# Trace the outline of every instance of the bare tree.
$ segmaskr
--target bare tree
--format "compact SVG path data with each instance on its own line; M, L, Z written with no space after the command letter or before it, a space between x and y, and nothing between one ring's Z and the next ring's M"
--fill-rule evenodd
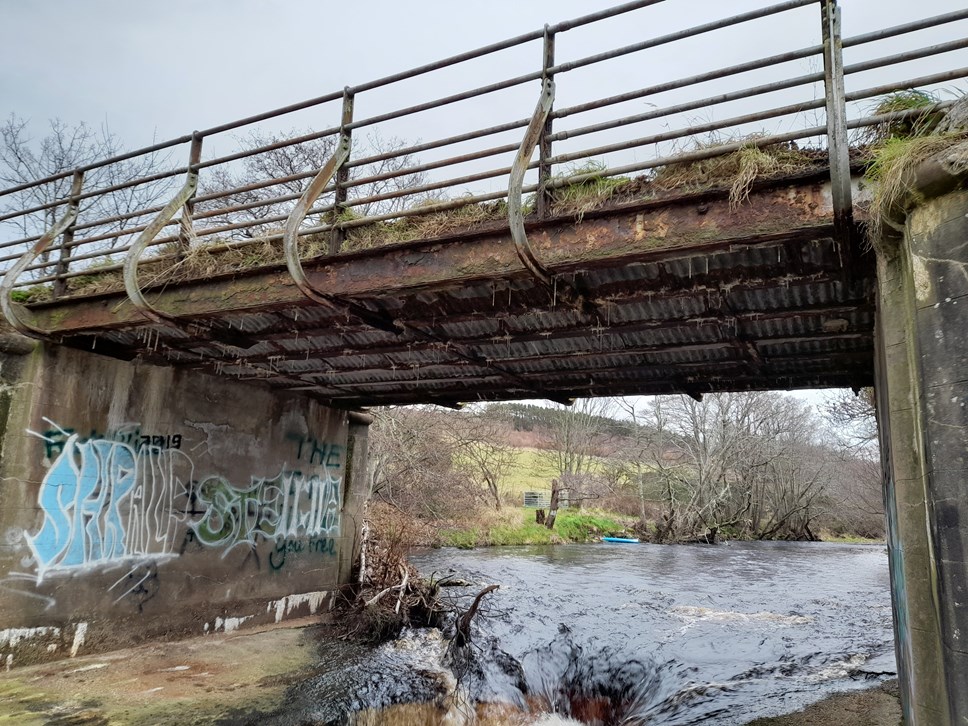
M585 500L602 496L605 480L596 469L595 462L609 436L609 429L615 402L609 398L579 399L571 406L556 405L550 427L552 446L545 455L556 472L569 504L580 507Z
M636 466L643 503L647 495L655 496L662 510L656 533L657 539L714 541L723 529L741 536L811 538L810 523L817 517L829 479L829 470L814 442L810 411L803 403L782 395L756 392L708 394L700 401L685 396L653 398L641 411L627 401L625 405L642 425L643 436L636 446Z
M197 208L206 212L237 208L212 218L218 225L245 221L264 222L238 230L234 233L246 237L261 237L274 225L279 226L308 184L310 177L327 163L335 149L335 137L328 136L295 144L285 144L290 139L313 135L308 132L293 129L285 133L268 134L254 131L237 140L240 151L267 149L245 158L233 166L217 166L212 168L204 181L201 196L224 194L216 199L200 202ZM395 154L407 145L398 138L386 139L374 132L361 141L355 140L354 157L359 158L378 157L377 161L350 168L349 181L372 177L376 179L353 187L350 196L355 199L367 199L415 188L426 181L425 173L405 173L406 168L416 165L415 157L409 153ZM354 206L351 213L353 217L394 212L433 197L425 193L416 199L412 196L377 199ZM332 193L320 197L317 206L333 203ZM332 216L318 221L332 221ZM276 179L281 181L265 184Z
M478 506L479 492L455 467L456 450L450 434L451 424L447 415L430 408L400 407L373 410L375 421L370 430L368 471L371 495L414 517L435 520L457 517Z
M856 392L845 389L837 390L825 400L822 410L828 423L832 427L833 445L838 451L840 460L838 469L843 473L835 481L833 495L837 501L837 507L831 513L828 524L834 531L869 537L883 537L885 524L881 466L879 455L874 388L863 388Z
M868 387L855 392L845 389L838 389L824 401L823 411L828 421L838 429L838 433L851 445L860 446L868 446L877 441L876 410L874 388Z
M31 183L121 154L124 148L117 136L105 125L95 130L83 122L72 126L58 119L50 119L48 133L36 141L28 133L29 121L12 114L0 126L0 186L7 188ZM79 218L93 221L125 215L152 205L163 196L171 185L171 181L161 180L139 184L82 200ZM165 157L155 152L89 170L84 175L84 191L126 184L159 170L165 164ZM69 174L62 178L0 197L0 213L8 213L64 200L69 196L72 180ZM26 237L39 235L51 228L64 208L59 206L6 221L5 225L16 234ZM100 234L125 228L125 220L117 220L88 230L89 234ZM116 238L99 246L109 248L119 243Z
M656 467L652 462L656 451L661 448L661 437L663 422L661 407L652 410L654 416L650 419L645 409L640 406L636 398L623 397L615 400L615 405L621 416L632 423L621 439L618 447L609 461L608 470L615 489L623 487L633 489L637 500L640 520L645 523L649 512L649 504L654 498L655 493L650 485Z
M502 490L504 480L516 460L514 449L506 443L507 433L505 423L486 409L478 411L450 417L450 434L457 451L458 466L473 480L484 486L497 511L502 508Z

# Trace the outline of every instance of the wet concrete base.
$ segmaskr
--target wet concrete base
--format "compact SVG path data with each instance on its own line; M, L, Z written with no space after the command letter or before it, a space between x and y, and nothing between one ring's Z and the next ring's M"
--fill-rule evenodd
M749 726L902 726L901 710L897 680L892 680L869 690L834 695L809 707L801 712L780 717L760 719L752 722Z
M231 723L233 714L253 715L277 710L283 703L286 690L292 683L312 675L313 666L318 664L316 640L318 618L309 618L241 633L217 634L176 642L150 644L105 654L88 656L20 668L0 674L0 724L82 726L99 724L138 725L147 724L174 725Z

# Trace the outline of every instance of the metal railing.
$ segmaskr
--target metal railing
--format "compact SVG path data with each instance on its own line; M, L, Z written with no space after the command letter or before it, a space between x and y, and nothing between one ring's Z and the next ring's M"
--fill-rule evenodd
M232 252L240 267L287 263L301 289L320 304L332 301L324 292L311 289L301 271L303 258L337 254L380 241L410 239L461 223L506 220L524 263L545 283L551 276L527 245L523 217L545 218L560 212L563 194L582 185L608 187L634 174L654 179L669 169L729 155L745 148L786 146L814 149L829 163L837 225L849 224L852 210L848 151L865 129L916 118L953 103L949 98L926 108L877 112L873 104L886 94L907 89L933 88L968 77L968 33L957 31L968 15L964 10L842 39L837 0L790 0L694 26L654 33L653 14L677 0L637 0L296 104L193 133L0 191L0 229L20 231L0 240L0 268L8 270L0 295L26 287L52 298L91 293L91 277L114 274L149 319L170 320L143 298L137 269L179 266L199 248L214 257ZM563 59L560 41L591 27L615 31L617 24L648 30L648 36L629 44ZM531 70L423 99L428 89L449 88L470 68L489 77L510 51L517 58L528 51L536 61ZM777 28L808 28L802 47L758 54ZM680 49L703 68L680 77L673 65L652 66L650 53ZM323 129L304 133L272 131L311 112ZM917 45L920 31L953 27L952 40ZM736 62L737 42L728 33L756 34L763 42L745 44L746 57ZM884 43L907 37L915 47L898 53L880 53ZM425 141L399 141L424 137L440 127L448 131ZM598 89L617 86L615 94L597 96ZM5 312L15 317L12 302L4 301ZM169 162L184 153L185 164ZM399 104L400 93L413 102Z

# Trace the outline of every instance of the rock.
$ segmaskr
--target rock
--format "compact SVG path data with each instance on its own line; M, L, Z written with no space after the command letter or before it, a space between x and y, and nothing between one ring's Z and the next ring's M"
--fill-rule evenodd
M960 131L968 131L968 95L964 95L953 104L947 111L945 116L939 123L936 130L938 134L953 133Z

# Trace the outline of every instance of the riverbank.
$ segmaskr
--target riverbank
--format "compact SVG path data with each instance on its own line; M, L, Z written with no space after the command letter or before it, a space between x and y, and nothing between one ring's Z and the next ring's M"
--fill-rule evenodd
M443 527L440 531L440 545L457 547L463 549L486 546L508 546L583 543L597 542L604 536L631 536L634 520L613 513L594 510L559 510L553 530L535 521L535 510L517 508L488 513L457 527Z
M797 713L772 718L758 719L752 722L747 726L901 726L901 710L897 680L890 680L868 690L838 694L827 698Z
M654 525L643 526L638 518L600 509L560 509L552 529L536 522L536 510L522 507L506 508L499 511L483 510L455 521L426 522L412 519L405 521L405 515L399 512L387 513L378 503L371 513L372 535L385 541L397 540L405 532L406 545L413 547L454 547L462 549L496 546L517 546L563 544L583 544L600 542L603 537L626 537L637 538L644 542L653 541ZM844 544L884 544L884 540L876 540L848 534L833 534L822 529L819 533L821 542ZM719 541L756 541L724 536Z
M0 672L0 724L38 726L54 723L76 726L229 726L235 724L301 724L298 708L288 709L290 687L327 669L320 646L329 632L308 618L292 624L141 646L111 653L92 655ZM834 695L795 714L754 721L749 726L898 726L900 717L896 680L866 690ZM375 712L367 723L401 726L435 726L441 715L436 708L408 705ZM533 724L535 716L485 706L479 723L503 726Z

